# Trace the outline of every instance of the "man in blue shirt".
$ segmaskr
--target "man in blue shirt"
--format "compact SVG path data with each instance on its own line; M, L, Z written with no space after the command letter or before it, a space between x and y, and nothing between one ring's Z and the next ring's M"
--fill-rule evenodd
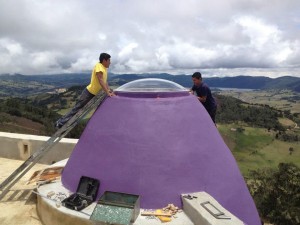
M216 102L211 93L211 91L209 87L203 82L202 81L202 77L200 72L196 72L192 75L192 79L194 84L192 88L191 87L191 91L194 95L195 91L198 98L198 99L203 105L211 117L214 123L215 123L215 118L217 107L217 106Z

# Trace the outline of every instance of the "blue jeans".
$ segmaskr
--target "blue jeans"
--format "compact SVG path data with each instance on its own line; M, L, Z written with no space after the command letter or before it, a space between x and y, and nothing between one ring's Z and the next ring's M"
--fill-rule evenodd
M76 104L72 109L72 110L62 117L56 122L56 125L60 127L62 126L68 121L82 108L95 96L92 94L85 88L82 93Z

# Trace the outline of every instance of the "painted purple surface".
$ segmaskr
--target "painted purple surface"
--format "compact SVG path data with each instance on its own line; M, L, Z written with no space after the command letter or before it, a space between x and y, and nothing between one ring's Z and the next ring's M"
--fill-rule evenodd
M170 203L181 206L180 194L192 192L205 191L211 195L236 216L249 225L259 225L260 222L256 208L238 168L234 158L204 108L193 95L162 98L143 98L119 96L108 98L93 115L76 146L62 174L63 185L75 193L81 175L98 178L101 182L98 197L107 190L141 195L141 208L158 208L163 207Z

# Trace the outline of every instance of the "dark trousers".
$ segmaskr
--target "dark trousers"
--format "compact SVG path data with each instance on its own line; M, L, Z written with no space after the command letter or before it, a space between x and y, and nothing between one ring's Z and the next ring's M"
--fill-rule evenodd
M213 109L209 111L208 112L210 116L214 123L215 123L215 119L216 113L217 108Z
M92 94L85 88L77 101L75 106L73 107L71 111L66 114L57 121L56 124L59 124L59 126L62 126L68 121L82 108L95 96Z

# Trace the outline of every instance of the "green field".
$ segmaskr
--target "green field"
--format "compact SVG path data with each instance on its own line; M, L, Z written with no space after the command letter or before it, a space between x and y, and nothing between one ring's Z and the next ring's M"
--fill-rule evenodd
M50 85L42 83L32 81L24 82L3 81L2 81L0 83L0 96L3 97L19 96L20 97L27 95L33 95L39 93L39 94L50 91L52 91L56 88L52 85Z
M300 142L285 142L275 139L275 133L266 129L249 127L241 125L231 124L218 124L218 129L222 136L225 142L232 152L238 164L243 175L247 175L250 170L254 170L266 167L276 168L280 162L291 162L295 164L300 167ZM234 130L239 127L245 130L241 132ZM290 152L289 148L293 148L293 153Z
M259 104L265 104L280 110L290 110L292 114L293 113L300 113L300 93L293 92L288 90L280 90L282 91L274 90L267 90L263 91L261 90L249 91L227 90L219 92L223 95L231 96L239 99L243 101L248 103Z

